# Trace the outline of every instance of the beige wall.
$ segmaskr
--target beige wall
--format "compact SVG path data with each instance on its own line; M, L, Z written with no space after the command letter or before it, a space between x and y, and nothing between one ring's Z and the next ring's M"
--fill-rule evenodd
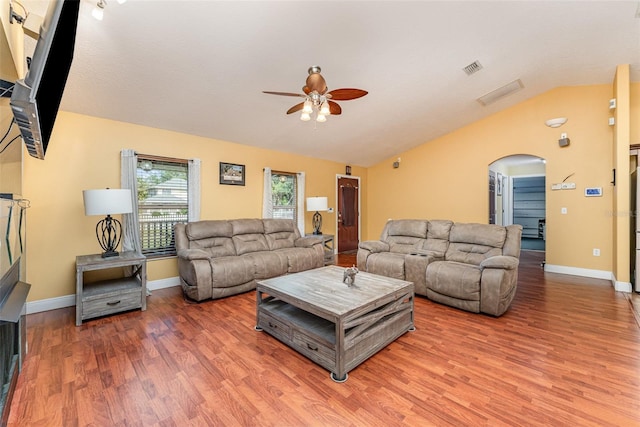
M405 152L399 153L369 169L367 236L377 239L387 218L443 218L461 221L486 223L488 210L487 183L487 166L496 160L512 154L530 154L546 159L547 189L553 183L560 182L569 174L574 174L569 180L576 183L577 190L547 191L547 263L564 266L612 271L612 188L610 184L612 165L612 129L608 124L608 102L611 97L612 85L597 85L557 88ZM584 198L585 186L602 186L605 196L597 198ZM559 116L568 117L568 122L560 128L552 129L545 126L545 120ZM567 148L560 148L557 141L565 131L572 142ZM399 169L392 169L392 161L399 156L403 158ZM592 256L593 247L601 250L601 257ZM568 209L568 215L560 215L562 206Z
M335 207L335 192L336 174L344 173L345 165L337 163L263 149L69 113L61 112L58 117L52 138L44 161L25 156L24 196L32 202L28 213L28 227L27 244L28 251L27 280L33 285L29 297L30 301L75 294L75 255L101 252L95 234L95 225L101 218L84 216L82 190L107 187L120 188L120 151L124 148L132 148L141 153L182 158L200 158L202 162L202 198L201 219L215 219L261 217L263 172L264 167L285 171L304 171L306 175L306 195L326 195L329 199L329 206ZM246 165L246 187L219 185L219 165L221 161ZM177 276L177 263L174 259L149 262L148 278L154 280ZM334 214L326 213L323 232L334 234L335 230ZM353 165L351 174L362 177L362 186L366 188L367 174L365 169ZM312 232L311 213L306 214L306 232Z
M487 172L489 164L500 158L514 154L530 154L546 159L547 184L559 182L572 173L577 190L547 192L547 262L555 265L614 271L613 222L613 189L611 184L613 128L608 125L608 100L612 97L613 84L558 88L405 152L396 155L368 169L353 166L353 175L362 177L362 240L377 238L387 218L447 218L459 221L487 222ZM99 217L84 217L81 192L88 188L120 187L120 149L132 148L142 153L185 158L199 157L202 161L202 218L259 217L261 212L262 168L268 166L276 170L305 171L307 175L306 195L327 195L330 206L336 207L335 192L336 175L345 172L343 164L80 115L61 112L44 162L25 155L23 193L32 203L28 213L28 247L27 280L33 284L29 299L33 301L73 294L75 255L100 252L93 230ZM220 161L246 164L247 184L244 188L218 185L218 165ZM150 262L148 279L155 280L177 276L176 259ZM545 120L560 116L568 117L570 121L558 130L544 126ZM640 85L633 84L630 98L631 111L639 112ZM602 198L584 198L585 186L602 186L605 192ZM323 229L326 233L335 233L335 214L326 213ZM563 131L572 139L570 147L560 148L557 141ZM638 138L638 118L631 125L632 138ZM403 158L400 167L394 170L392 163L399 155ZM601 249L601 257L592 257L592 248ZM311 231L311 214L307 214L307 231ZM560 207L567 207L568 215L560 215Z

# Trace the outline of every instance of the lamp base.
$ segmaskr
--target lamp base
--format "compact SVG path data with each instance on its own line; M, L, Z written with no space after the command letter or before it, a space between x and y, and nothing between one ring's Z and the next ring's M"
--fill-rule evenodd
M116 250L120 242L122 235L122 230L120 221L111 217L109 214L107 217L96 224L96 235L100 245L104 252L102 254L102 258L114 257L119 255Z
M313 216L313 225L314 229L313 234L316 235L322 235L322 232L320 231L322 224L322 217L321 215L317 210Z

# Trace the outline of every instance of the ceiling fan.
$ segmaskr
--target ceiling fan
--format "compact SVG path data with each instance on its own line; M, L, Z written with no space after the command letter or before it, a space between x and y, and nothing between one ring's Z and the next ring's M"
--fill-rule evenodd
M326 121L326 115L340 115L342 112L341 106L334 101L350 100L359 98L368 94L368 92L360 89L348 88L336 89L329 92L325 80L320 73L322 69L318 66L313 66L308 69L309 75L306 80L306 84L302 89L305 94L297 93L285 92L263 91L263 93L275 95L300 97L305 98L304 102L294 105L285 113L290 114L302 110L301 120L306 121L310 120L312 112L316 111L316 121L321 122Z

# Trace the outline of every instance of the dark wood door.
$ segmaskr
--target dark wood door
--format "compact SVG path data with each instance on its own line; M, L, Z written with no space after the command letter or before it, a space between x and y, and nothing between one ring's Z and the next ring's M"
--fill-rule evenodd
M359 195L358 180L353 178L339 177L338 182L338 253L356 251L358 247L359 225Z

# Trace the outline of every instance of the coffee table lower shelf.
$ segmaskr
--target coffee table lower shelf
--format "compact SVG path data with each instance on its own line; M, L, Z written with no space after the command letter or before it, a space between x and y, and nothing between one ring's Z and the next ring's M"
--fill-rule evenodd
M298 307L281 299L268 295L258 287L257 294L257 321L256 330L266 332L329 371L331 379L337 382L345 382L348 377L348 372L408 331L414 330L413 323L413 289L399 294L381 306L374 306L368 310L361 310L351 316L329 320Z

